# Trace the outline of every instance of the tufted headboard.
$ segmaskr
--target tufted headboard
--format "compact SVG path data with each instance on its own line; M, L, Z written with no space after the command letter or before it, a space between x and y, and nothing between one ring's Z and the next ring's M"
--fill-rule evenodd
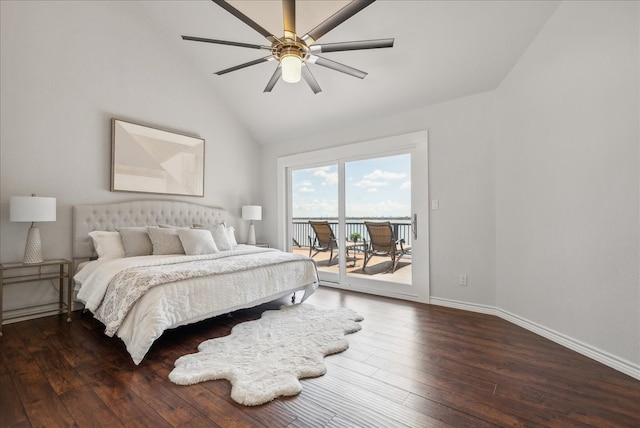
M89 233L95 230L114 231L118 227L156 225L164 224L176 226L190 227L194 224L210 225L224 222L226 211L221 208L209 207L187 202L160 200L141 200L118 203L78 205L72 207L73 223L72 227L73 237L72 253L74 259L97 257Z

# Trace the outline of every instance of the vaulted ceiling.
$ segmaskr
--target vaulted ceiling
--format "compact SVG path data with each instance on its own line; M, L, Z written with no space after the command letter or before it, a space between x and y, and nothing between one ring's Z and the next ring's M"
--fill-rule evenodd
M223 102L238 118L259 143L266 144L292 139L334 128L368 117L382 117L389 114L495 89L512 68L558 6L557 1L431 1L379 0L326 34L317 43L326 43L386 38L395 38L394 48L328 53L321 55L369 73L363 80L313 64L310 68L323 91L315 95L303 80L295 84L279 81L270 94L263 91L276 66L276 62L266 62L221 76L212 74L217 71L266 56L269 52L230 46L183 41L180 36L185 35L264 45L270 44L264 37L211 1L168 1L140 2L143 13L166 41L168 49L174 49L195 69L204 74ZM230 3L276 36L282 36L282 5L280 1L261 0L253 1L241 0ZM344 6L349 1L304 0L297 3L297 30L302 35Z

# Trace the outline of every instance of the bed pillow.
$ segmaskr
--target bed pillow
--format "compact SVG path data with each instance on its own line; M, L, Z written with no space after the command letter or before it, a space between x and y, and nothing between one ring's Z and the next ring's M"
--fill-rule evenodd
M229 244L233 247L234 247L238 245L235 235L235 230L233 226L228 226L226 227L227 237Z
M209 225L199 224L193 224L193 229L205 229L209 230L212 235L216 245L219 251L224 251L232 249L235 240L235 236L233 236L233 241L230 238L227 229L226 225L222 224Z
M153 247L146 226L139 227L122 227L117 229L121 237L125 252L126 257L141 256L153 254Z
M93 241L94 247L98 255L98 260L105 260L123 258L125 257L125 250L119 233L115 231L93 231L89 233L89 235Z
M191 255L212 254L219 251L211 233L208 229L178 229L177 233L186 254Z
M232 248L227 235L226 227L222 224L218 224L207 227L209 228L206 228L210 231L217 247L221 251L226 251Z
M150 239L152 243L153 255L184 254L186 253L178 235L179 229L154 227L150 227L147 228Z

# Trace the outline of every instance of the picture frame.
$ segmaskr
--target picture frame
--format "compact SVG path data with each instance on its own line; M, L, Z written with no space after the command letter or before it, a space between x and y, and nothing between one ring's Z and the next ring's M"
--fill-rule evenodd
M111 191L147 193L204 197L204 158L205 140L198 137L181 134L113 118L112 129Z

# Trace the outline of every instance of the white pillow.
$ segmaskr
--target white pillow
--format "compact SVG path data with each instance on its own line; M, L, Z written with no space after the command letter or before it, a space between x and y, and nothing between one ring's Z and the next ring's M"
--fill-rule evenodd
M93 231L88 234L92 239L94 246L98 255L98 260L105 260L123 258L125 257L125 250L119 233L114 231Z
M219 251L211 233L208 229L178 229L177 232L185 252L188 255L212 254Z
M222 224L218 224L208 227L208 228L212 235L216 245L219 251L223 251L230 250L232 247L229 241L227 232L226 227Z
M227 237L229 244L233 247L234 247L238 245L235 235L235 230L233 226L228 226L226 227Z
M148 227L148 232L153 248L153 255L184 254L185 252L178 234L178 229L174 229L155 227Z

